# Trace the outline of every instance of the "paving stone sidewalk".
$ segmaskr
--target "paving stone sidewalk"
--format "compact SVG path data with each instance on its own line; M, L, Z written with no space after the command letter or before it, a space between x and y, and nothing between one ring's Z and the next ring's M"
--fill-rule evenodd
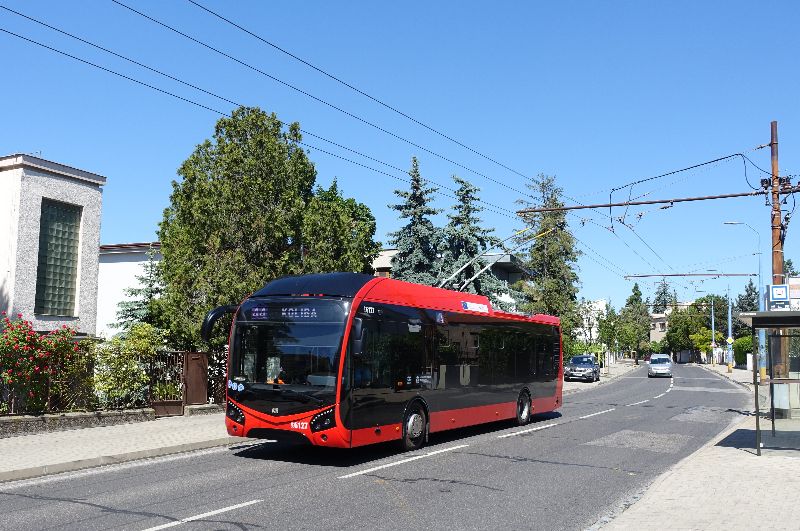
M727 429L707 445L684 459L650 485L638 500L608 523L600 522L593 527L606 531L653 529L689 530L749 530L756 529L793 530L800 529L800 505L794 502L790 493L800 492L800 436L796 433L784 432L772 437L768 427L769 421L761 419L764 448L760 457L755 454L755 415L749 415ZM728 373L726 365L702 365L703 368L752 389L752 372L741 369Z
M22 479L98 466L243 442L242 438L228 436L225 428L223 412L212 414L161 418L153 421L34 434L0 439L0 482Z

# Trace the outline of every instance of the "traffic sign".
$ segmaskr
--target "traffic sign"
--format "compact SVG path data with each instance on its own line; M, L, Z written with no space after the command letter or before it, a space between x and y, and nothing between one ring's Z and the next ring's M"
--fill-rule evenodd
M732 345L734 342L734 341L732 337L728 337L726 340L726 341L728 345Z

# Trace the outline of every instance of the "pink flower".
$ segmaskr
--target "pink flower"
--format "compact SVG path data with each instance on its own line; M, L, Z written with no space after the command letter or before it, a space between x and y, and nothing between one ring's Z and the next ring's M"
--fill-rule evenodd
M23 316L23 314L22 313L18 313L17 316L20 320Z

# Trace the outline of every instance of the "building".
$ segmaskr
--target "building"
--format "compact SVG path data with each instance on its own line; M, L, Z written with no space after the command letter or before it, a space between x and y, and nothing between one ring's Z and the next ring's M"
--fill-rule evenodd
M668 313L650 313L650 329L649 338L651 342L660 342L665 338L668 327Z
M0 309L13 315L21 314L32 323L35 330L45 332L67 325L73 327L82 335L94 335L96 330L98 254L102 200L102 188L107 180L103 176L25 154L0 156L0 274Z
M599 328L600 320L605 314L608 300L601 299L590 301L582 300L581 304L585 304L585 311L581 312L582 321L575 331L575 337L588 344L599 343Z
M129 299L125 293L125 289L141 287L137 278L145 273L144 265L148 262L150 249L153 249L153 260L161 261L160 242L139 243L104 245L99 246L99 262L97 312L97 335L107 339L120 331L113 326L117 321L118 303Z

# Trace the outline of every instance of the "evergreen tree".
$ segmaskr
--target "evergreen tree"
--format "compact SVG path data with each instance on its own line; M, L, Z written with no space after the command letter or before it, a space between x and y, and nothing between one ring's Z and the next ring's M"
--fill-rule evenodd
M177 171L181 179L173 182L173 190L159 229L163 259L160 265L165 285L164 295L159 301L163 317L168 320L172 347L185 349L200 348L199 328L205 313L215 306L236 303L274 278L303 272L306 258L311 270L361 271L374 246L367 241L371 239L370 220L363 205L340 199L337 187L321 192L322 197L314 199L316 169L299 143L302 139L298 123L285 126L276 116L255 108L242 107L217 122L213 137L199 145ZM226 336L223 324L213 342L216 347L223 344ZM330 225L323 234L313 234L326 224ZM330 253L326 258L317 253Z
M642 294L637 282L635 283L631 294L626 301L625 306L621 309L620 314L621 327L625 332L625 346L626 350L635 350L639 351L645 349L649 346L649 335L651 320L646 302L642 300Z
M443 230L438 252L438 275L439 281L446 279L476 257L499 245L499 240L492 235L493 229L481 228L478 213L484 209L477 205L479 189L464 179L452 176L458 188L455 193L458 203L453 206L453 213L447 215L449 221ZM458 289L481 271L486 269L462 289L467 292L480 294L489 297L493 305L505 309L515 309L516 301L512 302L500 297L504 294L509 295L513 298L516 292L508 287L507 283L500 280L488 269L486 260L480 257L461 271L443 287Z
M521 244L539 234L521 252L525 269L531 272L532 279L519 284L519 289L524 293L526 300L519 308L527 313L543 313L561 317L565 341L574 341L573 331L577 325L576 307L579 281L575 270L577 259L580 253L577 249L575 239L569 230L565 211L550 211L530 214L526 216L526 223L530 230L519 236L518 243ZM522 199L516 202L526 208L560 208L565 205L559 198L562 191L557 185L554 177L541 174L536 178L532 178L526 185L532 192L530 200Z
M745 287L745 291L737 297L733 307L734 312L754 312L759 310L759 295L758 291L751 278ZM748 337L752 334L752 328L746 325L737 319L733 320L734 338Z
M127 299L120 302L117 307L117 322L111 326L127 331L136 323L145 323L156 326L158 320L157 311L155 305L163 291L163 284L158 263L154 258L157 252L151 244L147 252L147 261L142 264L143 273L136 276L137 285L123 290Z
M335 179L328 190L318 187L310 201L303 220L302 233L302 272L307 273L345 271L372 273L372 262L380 250L380 243L373 240L376 229L375 219L368 207L352 198L343 199Z
M665 313L666 309L676 303L677 303L677 297L675 291L670 291L670 287L666 280L662 280L658 286L654 297L652 309L653 313Z
M395 194L403 201L399 204L388 206L399 212L399 218L409 220L400 230L390 234L390 243L397 248L397 252L391 260L392 276L397 279L420 284L433 285L437 284L437 251L441 237L440 231L434 226L429 217L437 214L441 211L430 206L431 196L438 189L429 186L420 173L417 158L413 157L409 175L411 179L409 190L395 190Z

